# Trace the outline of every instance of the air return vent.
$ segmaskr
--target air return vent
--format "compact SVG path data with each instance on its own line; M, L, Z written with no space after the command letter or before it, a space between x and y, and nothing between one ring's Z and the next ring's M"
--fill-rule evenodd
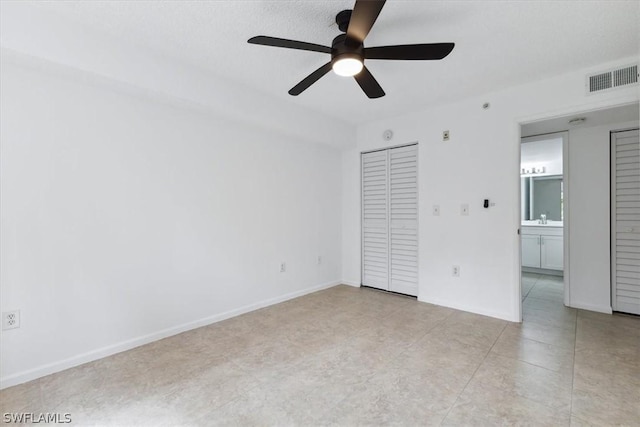
M613 89L618 87L630 85L638 83L638 65L633 65L587 76L587 93L593 93Z

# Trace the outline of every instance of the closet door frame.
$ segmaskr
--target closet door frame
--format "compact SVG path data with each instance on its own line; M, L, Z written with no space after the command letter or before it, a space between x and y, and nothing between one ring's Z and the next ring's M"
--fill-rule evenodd
M360 164L361 168L360 173L360 191L361 213L360 217L361 233L360 237L361 243L361 275L360 286L368 286L364 284L364 272L365 268L364 261L364 255L365 251L364 244L364 230L365 226L364 219L364 207L363 156L370 153L379 152L387 152L387 199L388 197L387 206L388 253L388 281L386 290L390 292L391 282L391 241L390 230L391 226L390 203L390 160L389 151L394 149L415 146L417 151L416 156L416 204L418 211L416 226L416 233L418 245L416 251L418 262L420 258L419 255L420 250L419 239L419 216L420 218L419 205L419 142L414 142L402 144L381 148L364 151L360 152ZM419 272L416 281L416 286L419 288ZM417 295L419 289L415 290Z

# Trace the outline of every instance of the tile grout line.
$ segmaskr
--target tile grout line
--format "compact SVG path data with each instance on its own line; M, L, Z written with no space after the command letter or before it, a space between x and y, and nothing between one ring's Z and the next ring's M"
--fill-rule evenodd
M507 327L509 323L505 323L500 333L497 337L492 345L487 352L482 360L478 365L461 391L458 395L453 403L440 423L441 427L445 421L466 389L480 368L484 363L491 352L495 345L503 334Z

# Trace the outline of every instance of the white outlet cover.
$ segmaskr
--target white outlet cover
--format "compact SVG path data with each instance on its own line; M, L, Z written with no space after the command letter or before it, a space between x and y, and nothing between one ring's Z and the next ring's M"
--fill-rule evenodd
M286 263L284 262L283 261L280 265L280 272L286 272Z
M2 313L2 330L16 329L20 327L20 310L15 310Z
M460 275L460 267L454 265L452 268L452 276L457 277L461 276Z

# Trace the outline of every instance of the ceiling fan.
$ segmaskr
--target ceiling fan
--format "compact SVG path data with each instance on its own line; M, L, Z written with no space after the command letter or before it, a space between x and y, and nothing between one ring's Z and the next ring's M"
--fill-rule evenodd
M356 0L353 10L343 10L337 14L336 19L339 28L343 33L334 38L331 47L311 43L266 36L258 36L250 38L247 43L254 44L319 52L331 55L331 61L325 64L316 70L287 92L295 97L308 88L331 70L341 76L353 76L366 95L370 98L379 98L386 95L382 88L364 64L365 59L378 60L439 60L444 58L454 49L454 43L415 44L373 47L364 47L364 41L374 24L384 5L386 0Z

